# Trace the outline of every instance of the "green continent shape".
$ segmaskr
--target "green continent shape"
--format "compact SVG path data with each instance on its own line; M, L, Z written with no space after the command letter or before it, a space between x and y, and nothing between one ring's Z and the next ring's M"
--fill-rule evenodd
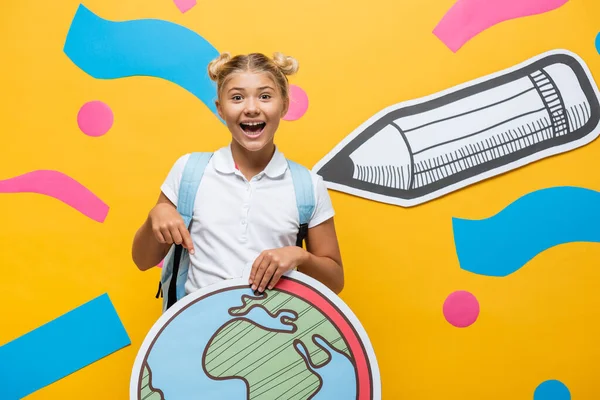
M151 379L151 369L146 362L143 369L142 378L140 383L139 400L165 400L162 391L153 387Z
M230 314L239 317L222 326L208 343L203 358L203 365L208 376L214 379L242 379L247 382L249 393L248 398L254 400L279 399L299 400L308 398L319 390L321 383L320 378L308 369L304 360L294 347L294 341L299 340L305 345L313 363L319 366L329 361L329 355L312 341L312 337L317 334L321 336L333 347L344 353L353 361L347 344L333 324L318 310L302 299L279 291L267 291L260 297L242 296L243 306L229 309ZM259 325L243 317L254 307L259 307L274 316L283 311L296 313L297 318L291 321L285 318L283 322L296 327L295 332L273 331Z

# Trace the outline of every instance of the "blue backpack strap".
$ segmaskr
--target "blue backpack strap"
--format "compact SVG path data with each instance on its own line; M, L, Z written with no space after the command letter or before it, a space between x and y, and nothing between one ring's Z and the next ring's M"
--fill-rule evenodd
M290 160L287 160L292 177L296 198L296 202L299 215L299 222L300 226L297 238L296 245L302 247L304 239L306 238L308 231L308 224L315 208L315 199L312 178L309 170L303 166Z
M184 221L186 227L189 229L192 219L194 206L196 195L206 167L213 153L199 152L195 152L190 154L181 177L178 196L177 209ZM183 297L185 281L188 273L189 265L185 264L181 266L181 272L179 271L182 258L189 260L187 252L182 245L175 245L173 260L173 266L169 286L167 290L166 308L171 307L178 300Z
M188 229L192 219L195 199L204 171L213 153L199 152L191 153L183 171L179 188L177 208L185 223L185 224Z

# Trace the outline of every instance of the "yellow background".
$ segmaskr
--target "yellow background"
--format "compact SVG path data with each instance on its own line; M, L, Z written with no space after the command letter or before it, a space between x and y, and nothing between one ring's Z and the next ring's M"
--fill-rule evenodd
M49 2L8 0L0 8L0 124L0 180L38 169L55 169L70 175L92 190L111 207L105 223L97 223L55 199L35 194L0 194L0 237L2 262L0 343L6 343L107 291L132 339L131 345L27 397L31 399L127 399L131 366L141 343L160 312L160 300L154 300L160 269L140 273L130 259L131 239L157 198L160 185L175 159L185 152L213 150L229 143L228 131L198 99L169 81L146 77L96 81L74 65L61 50L78 1ZM415 208L405 209L331 191L346 271L346 286L341 296L361 320L375 347L381 372L384 399L435 399L510 400L532 399L536 386L549 378L563 381L577 400L600 398L599 362L600 246L587 243L562 245L542 253L521 270L505 278L482 277L460 270L453 245L451 217L485 218L530 191L560 184L600 189L600 141L464 189ZM379 1L203 1L183 15L170 0L88 0L83 4L100 17L112 20L155 18L176 22L199 33L221 51L237 53L282 51L300 59L300 73L290 80L308 93L310 108L301 120L283 123L275 139L286 156L311 167L364 120L388 105L430 94L513 65L550 49L565 48L582 56L597 79L600 74L600 60L593 43L600 26L600 3L593 0L573 0L551 13L506 22L481 33L455 54L430 32L455 0ZM457 329L448 324L441 313L444 300L454 290L468 290L478 298L482 310L478 321L469 328ZM79 130L75 118L80 107L91 99L104 101L114 110L115 125L104 137L88 137Z

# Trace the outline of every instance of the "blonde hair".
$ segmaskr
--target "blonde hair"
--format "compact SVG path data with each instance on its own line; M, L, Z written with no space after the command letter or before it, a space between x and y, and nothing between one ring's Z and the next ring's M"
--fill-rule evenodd
M208 72L210 79L217 83L217 92L220 96L221 90L229 78L232 73L249 72L268 73L279 88L284 99L289 99L289 84L287 76L295 74L298 70L298 61L294 58L283 54L279 52L275 52L272 59L261 53L253 53L246 55L237 55L232 57L230 53L226 52L221 54L215 59L210 62L208 66Z

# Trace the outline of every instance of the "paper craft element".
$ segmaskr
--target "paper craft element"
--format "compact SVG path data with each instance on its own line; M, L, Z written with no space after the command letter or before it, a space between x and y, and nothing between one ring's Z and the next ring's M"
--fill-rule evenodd
M515 169L541 159L580 147L594 140L600 132L598 125L600 118L599 92L588 68L577 55L563 50L557 50L542 54L516 66L421 99L404 102L384 109L361 125L314 166L313 170L321 175L329 188L374 200L407 207L423 203L477 182Z
M480 220L470 220L453 218L454 239L460 267L467 271L482 275L502 277L516 272L538 254L552 247L562 244L576 242L600 242L600 192L588 189L575 187L554 187L533 192L521 197L492 217Z
M475 296L471 293L466 291L456 291L448 296L443 305L443 313L446 320L452 325L456 327L462 328L470 326L477 320L480 310L479 303Z
M40 327L0 347L0 398L9 400L22 398L95 362L130 344L130 340L108 296L104 294Z
M571 395L569 390L565 384L557 380L548 380L539 385L536 389L534 393L534 400L571 400Z
M306 112L308 108L308 97L305 91L301 88L295 85L290 85L289 89L290 103L288 111L283 118L284 120L291 121L296 120L302 117Z
M79 127L84 134L95 137L104 135L109 131L112 126L114 119L112 111L108 105L100 101L91 101L84 104L80 109L77 116L77 122Z
M36 170L22 175L0 181L0 193L36 193L52 197L68 205L90 218L98 222L104 222L110 208L92 192L74 179L60 172L51 170Z
M219 55L218 51L200 35L182 26L166 21L155 19L144 19L119 22L115 22L100 18L84 6L80 4L70 26L64 47L64 51L74 64L93 77L99 79L110 79L134 76L149 76L164 79L178 85L200 99L214 114L218 116L214 102L216 98L216 85L209 79L207 69L208 63Z
M188 399L200 396L204 398L249 399L318 399L322 400L381 399L380 377L375 355L366 333L354 315L340 299L322 284L298 272L289 272L274 289L257 296L249 287L247 277L224 281L186 296L163 314L151 329L141 346L133 368L130 389L130 399Z
M175 5L176 5L181 12L184 13L188 11L196 5L196 0L174 0Z
M509 20L544 13L560 7L569 0L458 0L444 16L435 28L433 32L448 48L454 52L458 51L463 45L478 34L499 23Z

